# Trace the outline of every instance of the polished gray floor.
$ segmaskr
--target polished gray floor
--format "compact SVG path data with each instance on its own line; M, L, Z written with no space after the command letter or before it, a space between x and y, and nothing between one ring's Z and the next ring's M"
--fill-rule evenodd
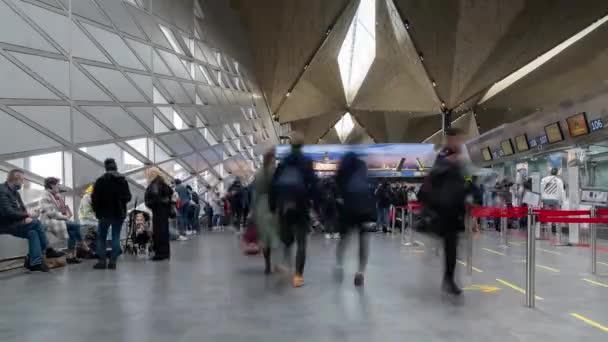
M397 237L374 235L365 289L358 290L352 286L356 250L351 248L346 280L339 284L332 274L336 241L312 236L303 289L294 289L278 276L263 276L261 257L247 257L240 254L236 237L227 233L211 233L190 241L172 244L173 256L170 262L156 263L131 257L123 258L117 271L93 271L90 263L54 271L50 274L5 273L0 275L0 341L261 341L576 341L607 341L608 333L570 315L576 313L603 325L608 325L608 289L581 279L585 278L601 283L608 283L608 277L589 275L589 249L567 247L555 248L541 242L537 256L539 264L548 268L537 268L538 294L544 299L538 301L536 310L524 307L524 295L498 281L502 280L523 288L525 284L524 263L525 247L517 237L509 248L500 248L492 232L476 237L474 266L478 269L470 278L459 264L460 282L474 290L466 290L463 301L454 301L440 295L442 260L432 251L433 241L422 236L418 237L426 246L413 250L402 248ZM599 270L608 275L608 254L601 252ZM494 292L476 291L472 285L483 285L499 288Z

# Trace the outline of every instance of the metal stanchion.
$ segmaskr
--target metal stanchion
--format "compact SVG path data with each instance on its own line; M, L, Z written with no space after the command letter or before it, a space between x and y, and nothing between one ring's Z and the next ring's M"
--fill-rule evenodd
M594 223L590 223L590 243L592 263L592 274L596 275L597 269L597 225ZM595 216L596 218L596 209L594 205L591 209L590 217L594 218Z
M401 244L404 245L406 245L406 233L405 226L403 223L402 225L401 240ZM408 227L410 230L413 226L413 217L412 210L408 210Z
M535 248L536 250L535 241L536 243L535 232L533 221L534 216L533 214L533 210L530 206L528 209L527 224L528 229L527 236L527 246L526 269L526 305L530 308L535 308Z
M507 236L508 231L507 227L508 223L508 218L506 217L501 217L500 220L501 225L500 230L501 237L502 247L508 247L508 240ZM505 205L503 206L505 214L507 211L507 206Z
M396 207L392 205L391 205L389 209L389 220L390 218L390 214L392 211L391 233L391 234L393 233L395 228L396 214Z
M466 261L467 273L468 275L472 275L473 269L473 226L472 221L477 218L472 218L470 208L467 208L465 215L465 229L467 233L467 257Z
M413 213L413 209L409 207L408 213L408 217L409 225L408 229L407 242L406 241L402 241L402 245L406 247L420 247L420 243L416 242L414 239L414 234Z

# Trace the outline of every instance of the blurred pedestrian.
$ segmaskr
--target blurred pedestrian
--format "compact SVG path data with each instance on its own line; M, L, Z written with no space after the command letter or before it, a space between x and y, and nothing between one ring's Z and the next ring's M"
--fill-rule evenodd
M310 222L309 212L311 203L316 197L316 177L314 173L311 160L302 153L303 138L297 132L292 138L291 152L280 164L274 174L270 196L270 206L272 211L278 213L280 225L280 237L285 247L284 252L285 262L291 263L291 248L295 240L297 247L295 273L293 279L293 287L301 287L304 283L303 275L306 258L306 248Z
M271 258L272 250L278 245L278 220L275 214L271 212L269 202L269 196L271 191L272 179L275 168L275 159L274 150L270 150L263 155L263 166L256 174L253 186L253 212L254 218L262 245L262 249L265 262L265 274L270 274L272 269L272 262Z
M337 252L337 271L341 278L342 274L344 255L349 240L353 233L359 234L359 259L358 270L355 276L354 281L355 286L362 286L364 282L364 274L368 259L369 251L369 240L368 233L363 224L374 221L374 199L369 187L367 164L354 153L350 152L345 155L340 164L336 177L338 196L341 202L340 209L340 230L341 238L338 245Z
M145 204L152 212L153 248L154 252L153 261L160 261L170 258L170 242L169 219L176 216L176 213L172 206L172 199L173 191L163 175L158 168L152 168L148 170L148 186L145 192Z

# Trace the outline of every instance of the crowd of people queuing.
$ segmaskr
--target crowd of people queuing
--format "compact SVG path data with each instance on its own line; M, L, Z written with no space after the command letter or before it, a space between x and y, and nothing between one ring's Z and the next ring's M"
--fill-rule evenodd
M348 152L340 162L335 177L318 179L313 169L312 161L302 153L302 140L297 134L292 137L290 154L277 163L273 149L263 155L263 165L258 171L251 186L244 186L237 178L222 197L217 191L206 201L202 201L194 190L179 179L171 180L157 168L151 168L146 171L148 185L145 191L144 201L147 212L137 211L133 219L136 226L136 241L152 241L153 261L170 259L170 239L184 240L188 234L198 234L202 230L199 220L201 209L209 230L223 230L227 227L248 227L252 224L256 227L265 262L265 273L276 271L281 273L292 272L292 247L296 246L293 287L303 287L308 237L311 226L311 212L317 212L328 238L339 238L336 254L335 273L342 278L345 248L353 234L359 237L359 265L353 281L357 287L363 285L369 252L369 223L376 221L376 231L390 232L390 206L407 206L409 201L419 200L424 204L425 220L443 240L445 256L444 291L457 295L461 292L454 280L458 233L463 227L465 199L469 190L465 184L460 158L461 139L457 130L448 130L446 144L439 154L432 170L420 188L401 182L380 181L375 185L369 181L367 163L354 153ZM49 247L47 233L67 242L67 263L80 263L79 254L92 255L98 259L94 269L116 269L118 259L121 254L121 231L128 214L127 208L132 198L126 178L118 172L117 164L112 158L104 161L105 173L86 189L78 211L79 220L75 222L71 210L61 195L60 179L48 177L45 181L45 192L36 211L30 210L24 205L19 193L24 181L24 171L12 169L6 182L0 186L0 234L8 234L29 240L29 251L25 265L29 270L48 272L45 258L58 258L65 254ZM170 219L177 219L177 233L171 233ZM106 238L111 228L111 252L107 253ZM82 226L90 226L92 236L82 234ZM282 244L282 256L277 259L273 252ZM146 229L146 220L151 216L151 230Z

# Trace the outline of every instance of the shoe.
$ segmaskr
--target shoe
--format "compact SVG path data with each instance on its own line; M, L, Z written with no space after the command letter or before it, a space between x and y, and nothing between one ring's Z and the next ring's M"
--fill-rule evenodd
M43 263L36 265L30 266L30 271L35 272L49 272L50 270L48 266L43 262Z
M49 258L57 258L62 257L66 254L65 253L57 251L51 248L47 248L49 249L46 249L46 257Z
M29 263L29 258L26 256L24 260L24 262L23 267L28 270L30 270L31 267Z
M117 266L116 262L109 262L107 268L110 270L116 270Z
M334 239L340 239L340 233L334 233L332 237Z
M168 257L157 255L156 255L151 258L152 261L160 261L169 259Z
M302 287L304 284L304 279L302 275L296 274L293 278L293 287L296 288Z
M364 282L364 277L363 273L357 273L355 276L354 281L354 285L358 287L361 286L363 286Z
M95 269L99 270L103 270L107 268L106 262L104 261L99 261L92 267Z
M325 236L326 239L332 239L332 234L326 233Z
M462 294L462 290L456 285L454 281L444 281L443 285L442 287L444 292L451 295L455 295L457 296Z
M67 264L78 264L82 263L82 260L78 258L74 257L70 257L72 258L67 258L66 260Z
M178 236L177 241L186 241L190 240L185 236L182 235Z

